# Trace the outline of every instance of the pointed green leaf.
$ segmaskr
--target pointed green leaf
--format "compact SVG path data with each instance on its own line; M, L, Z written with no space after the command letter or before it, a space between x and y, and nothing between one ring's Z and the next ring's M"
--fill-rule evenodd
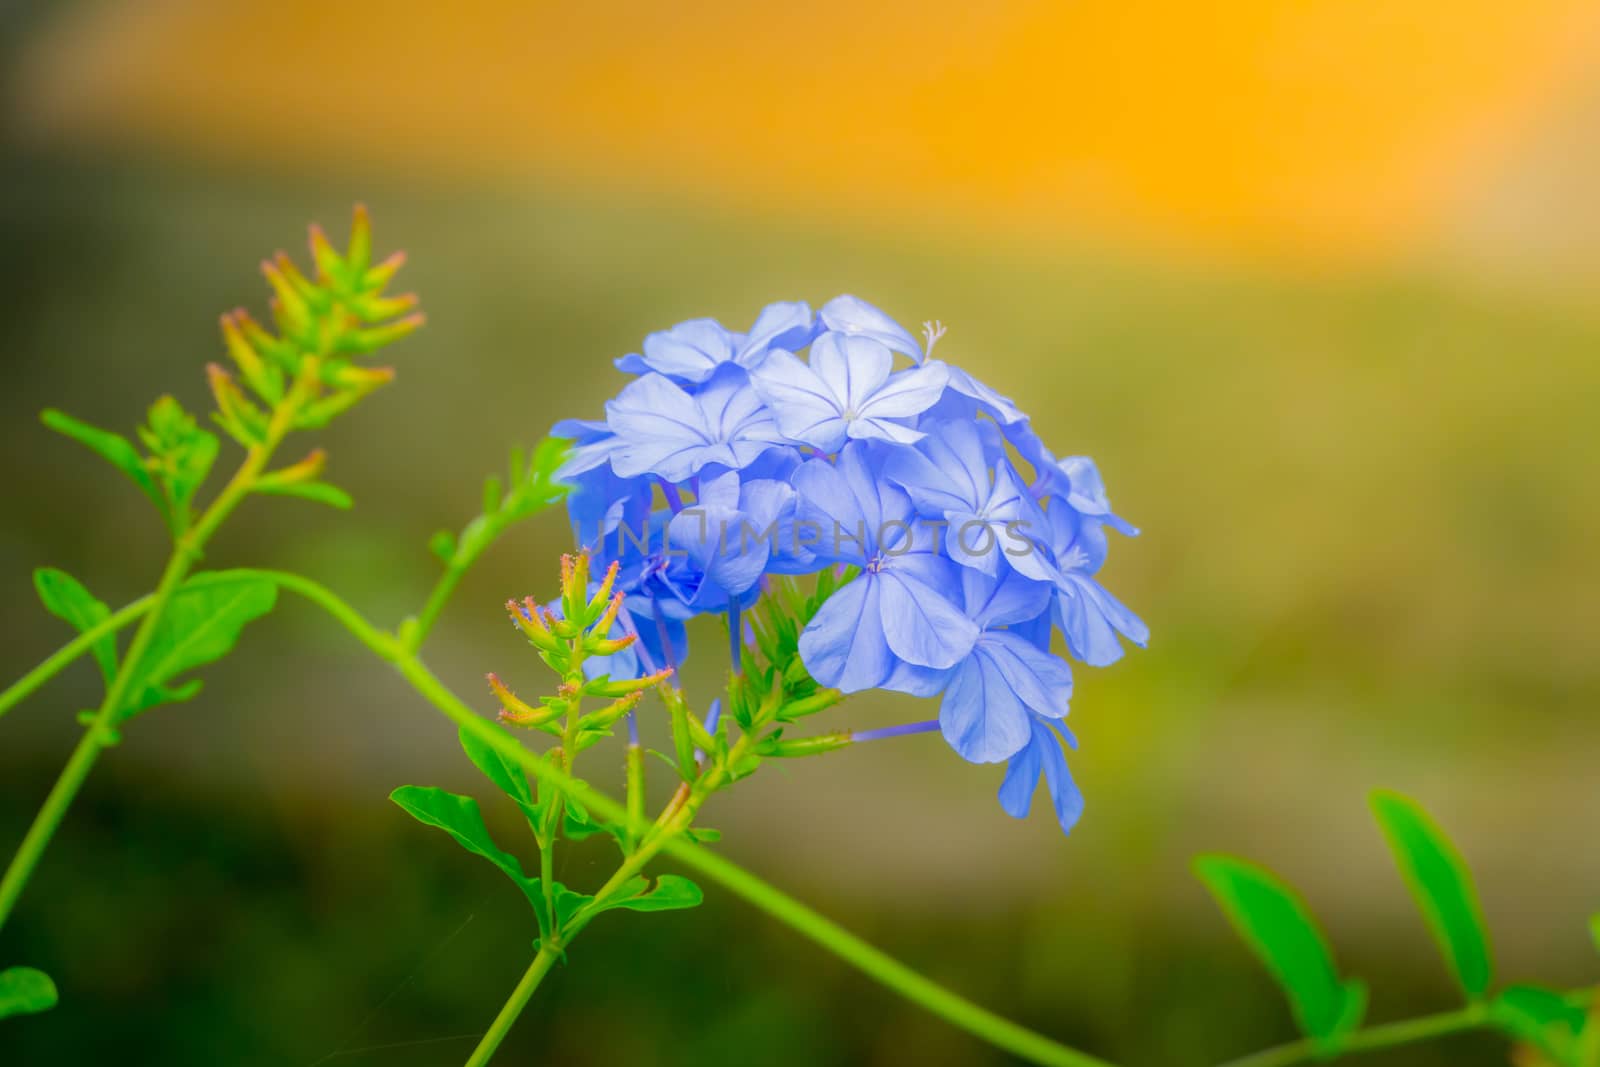
M1376 818L1406 882L1456 978L1469 998L1481 998L1490 983L1493 965L1483 915L1470 871L1454 845L1417 802L1399 793L1375 789L1369 799Z
M54 1007L58 1001L57 989L51 978L43 972L29 967L16 966L0 971L0 1019L13 1015L39 1013Z
M64 571L54 568L40 568L34 571L34 582L38 596L46 609L82 634L110 617L109 607L91 595L80 582ZM116 638L114 634L107 634L92 646L91 651L107 683L114 678L117 666Z
M1286 993L1301 1030L1325 1049L1337 1048L1338 1037L1359 1026L1365 1005L1366 990L1362 982L1341 980L1326 941L1302 900L1292 889L1264 868L1230 856L1212 855L1197 858L1194 868L1238 933Z
M256 491L264 494L299 498L322 503L341 510L349 510L353 505L353 498L345 491L327 483L315 481L281 483L269 482L257 486Z
M1597 951L1600 951L1600 913L1591 917L1589 923L1591 936Z
M510 762L472 732L462 728L458 734L461 745L467 756L492 783L515 802L523 812L536 835L540 832L541 812L527 778L521 767ZM511 736L504 728L495 723L492 727Z
M622 898L608 907L645 912L684 909L695 907L703 902L704 895L699 886L689 879L678 875L666 874L659 876L654 890L647 892L642 891L647 885L644 879L637 879L641 884L641 893Z
M172 597L127 688L128 698L123 713L125 717L159 704L193 698L199 687L192 681L173 690L166 685L180 674L219 659L233 648L245 624L271 611L276 601L277 585L246 570L204 572L189 579Z
M543 895L539 879L528 877L516 857L498 847L489 833L476 800L435 787L424 787L408 785L394 790L389 798L420 823L446 831L466 850L489 860L519 886L539 916L543 916Z
M165 515L167 511L167 505L160 488L134 445L121 435L92 426L55 409L46 409L41 416L42 422L49 428L77 441L95 452L131 479Z

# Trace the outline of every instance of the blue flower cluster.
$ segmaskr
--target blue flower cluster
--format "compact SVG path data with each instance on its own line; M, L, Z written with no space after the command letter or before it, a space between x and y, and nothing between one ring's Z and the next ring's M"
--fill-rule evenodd
M1148 628L1095 579L1107 554L1107 528L1132 536L1138 532L1113 513L1093 461L1053 456L1014 404L963 370L930 357L941 331L927 326L924 344L878 309L852 296L839 296L814 313L805 302L772 303L742 334L702 318L648 336L641 352L617 360L618 368L635 376L606 407L605 420L560 422L554 432L575 442L563 476L573 488L568 503L578 540L604 565L619 562L618 588L627 593L623 623L640 641L606 668L616 675L678 665L688 653L685 620L704 613L727 613L735 643L740 639L739 610L756 601L769 577L848 567L854 575L822 605L800 636L800 656L814 680L846 693L877 688L941 698L937 728L961 757L979 763L1010 761L999 796L1007 813L1024 817L1042 775L1063 829L1070 829L1083 809L1061 746L1077 744L1063 725L1073 682L1068 661L1051 650L1056 630L1072 658L1094 667L1112 663L1123 654L1119 636L1143 646Z

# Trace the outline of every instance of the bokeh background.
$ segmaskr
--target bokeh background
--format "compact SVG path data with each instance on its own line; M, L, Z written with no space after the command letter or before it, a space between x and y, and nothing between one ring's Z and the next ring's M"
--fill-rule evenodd
M29 569L56 564L119 604L152 586L165 548L147 502L35 418L47 404L126 430L163 390L201 408L220 310L266 303L255 262L366 201L383 251L404 246L431 324L395 352L401 380L325 433L333 479L359 499L348 516L294 501L250 505L208 560L306 569L386 621L416 609L435 573L425 540L474 512L480 478L562 416L594 414L623 380L609 365L651 330L702 314L742 327L765 301L859 293L909 324L940 317L951 329L940 350L1021 401L1058 451L1092 453L1142 538L1115 544L1107 582L1153 625L1151 649L1079 678L1072 719L1089 813L1067 840L1045 815L1015 823L994 805L1000 769L966 766L928 735L766 771L708 812L730 854L939 980L1044 1031L1128 1063L1202 1065L1293 1035L1285 1009L1189 874L1197 850L1230 849L1266 862L1300 885L1331 931L1344 967L1372 981L1376 1020L1448 1005L1451 988L1364 809L1363 791L1379 784L1415 793L1455 834L1478 871L1504 977L1581 983L1597 970L1582 924L1600 903L1600 487L1600 209L1600 10L1586 0L1176 3L609 3L34 0L0 10L0 444L7 481L0 544L0 673L14 677L66 639L32 600ZM44 967L64 991L57 1011L6 1025L4 1063L427 1065L460 1062L525 965L532 918L509 884L384 799L405 781L481 791L447 724L307 606L288 601L208 677L201 700L151 713L103 760L0 942L0 960ZM523 1017L502 1059L526 1064L999 1064L1005 1058L915 1010L715 888L701 910L599 922ZM506 595L549 592L566 525L552 513L516 531L470 577L439 629L429 659L466 693L492 668L531 687L541 670L500 614ZM70 747L98 680L84 663L6 718L0 742L0 844L17 842ZM1366 1063L1505 1064L1494 1038L1467 1038ZM918 715L906 701L860 699L840 713L853 726ZM604 844L565 859L569 882L600 874ZM489 803L491 824L512 837L514 813ZM690 680L717 684L704 651Z

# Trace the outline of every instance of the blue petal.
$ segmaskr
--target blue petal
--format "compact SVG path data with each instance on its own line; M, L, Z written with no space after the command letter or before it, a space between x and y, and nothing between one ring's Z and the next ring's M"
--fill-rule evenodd
M924 358L921 347L912 335L880 310L854 296L841 295L828 302L819 312L819 319L827 329L855 335L870 337L892 350L909 356L918 363Z
M912 418L926 411L935 404L945 388L947 380L947 370L941 362L894 373L880 386L871 391L855 408L861 417L875 419Z
M1008 626L1037 618L1049 609L1054 585L1031 580L1013 571L1005 572L999 579L965 568L961 575L964 605L968 616L980 627Z
M944 694L939 717L941 732L953 749L966 760L977 763L999 762L1016 754L1030 740L1029 714L997 661L986 654L981 644L957 670Z
M885 639L881 617L879 576L862 575L835 592L827 599L801 635L798 644L802 661L812 677L822 685L837 688L847 693L878 687L890 676L894 663Z
M979 630L943 593L891 563L879 576L883 588L881 598L881 625L884 638L897 657L914 665L939 668L952 667L970 652Z
M815 322L810 306L804 301L772 303L762 310L740 346L736 360L747 368L758 364L771 349L794 351L805 347L814 338Z
M1035 720L1033 726L1035 737L1034 745L1043 749L1041 754L1046 787L1051 796L1057 820L1064 833L1070 832L1079 820L1084 810L1084 799L1069 771L1062 746L1051 728Z
M1014 818L1023 819L1029 813L1033 795L1037 788L1042 770L1043 751L1039 745L1031 742L1011 759L999 791L998 798L1002 809Z
M1061 627L1073 655L1093 667L1107 666L1121 658L1124 652L1116 635L1120 633L1142 648L1148 640L1148 627L1093 579L1079 574L1067 574L1058 588L1055 610L1057 624Z
M949 364L948 369L949 380L948 389L974 402L976 406L1002 424L1021 422L1027 418L1011 401L960 368Z
M793 481L797 496L796 510L797 544L808 544L818 560L865 564L867 556L866 535L871 527L843 471L824 460L811 460L803 464L795 473Z
M719 365L734 358L733 339L727 330L713 319L696 319L681 323L668 330L651 334L645 339L642 362L654 371L688 382L700 382L710 376ZM619 362L619 369L629 370Z
M850 336L835 332L826 332L816 339L810 349L810 365L846 412L862 412L867 401L889 381L893 358L889 349L871 338Z
M825 452L835 451L846 440L846 426L841 402L814 369L787 351L775 350L750 374L754 388L770 409L779 429L786 438L811 445Z
M1037 648L1023 637L1006 631L989 631L979 638L972 658L985 658L1018 701L1034 712L1049 719L1058 719L1067 715L1073 684L1071 669L1065 661Z
M1031 806L1031 801L1042 771L1058 822L1064 832L1070 832L1080 818L1084 808L1083 798L1067 767L1061 743L1050 728L1037 720L1031 722L1031 737L1026 747L1011 760L999 791L999 802L1006 813L1016 818L1025 818Z
M1126 536L1138 536L1138 530L1113 513L1103 480L1094 461L1085 455L1062 458L1055 467L1066 482L1066 498L1069 504L1080 513L1101 518L1105 523Z
M607 403L607 423L619 439L611 456L613 468L624 478L653 472L675 483L693 474L695 453L709 443L710 437L702 411L689 394L661 374L648 374L628 384L615 399Z

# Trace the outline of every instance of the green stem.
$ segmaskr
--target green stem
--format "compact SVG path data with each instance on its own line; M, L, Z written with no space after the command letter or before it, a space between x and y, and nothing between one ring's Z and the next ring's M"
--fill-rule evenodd
M414 654L418 652L462 579L476 562L520 516L503 510L480 517L481 528L475 523L463 537L429 595L421 612L401 628L403 648Z
M406 650L412 653L418 652L463 577L483 549L465 553L459 552L451 560L433 588L423 609L403 630L403 643Z
M179 537L127 651L101 705L74 750L0 880L0 927L4 926L55 833L103 750L115 742L115 727L126 704L127 691L153 639L168 604L202 554L207 541L252 489L284 436L288 433L306 386L299 384L275 410L263 442L249 449L242 464L199 519ZM307 361L314 373L315 361Z
M782 922L927 1011L1020 1058L1049 1067L1112 1067L1108 1062L1070 1048L986 1010L912 970L737 864L678 835L662 837L658 849ZM279 572L259 572L317 604L348 629L359 641L392 666L429 702L449 718L539 780L569 794L602 817L625 824L636 839L643 839L652 827L627 807L561 773L472 711L392 636L372 625L332 591L308 578ZM1486 1008L1476 1007L1372 1027L1347 1036L1341 1051L1358 1052L1393 1047L1486 1026ZM1298 1041L1236 1060L1223 1067L1291 1067L1319 1058L1309 1042ZM532 966L511 1000L520 1002L505 1025L507 1029L553 960L536 972ZM1569 996L1576 999L1596 995L1594 990L1577 990Z
M1109 1067L1107 1062L1079 1052L984 1009L917 973L746 870L684 838L673 836L662 841L661 850L783 922L919 1006L999 1048L1045 1067ZM299 576L260 572L326 609L364 644L390 664L426 699L456 724L477 736L483 743L540 780L564 792L604 818L629 825L641 837L650 828L633 821L624 805L574 780L483 719L437 679L419 659L388 634L371 625L330 590Z
M123 608L82 633L10 686L0 694L0 716L29 696L66 667L86 653L101 639L126 627L149 611L154 596L146 595Z
M560 947L546 940L541 948L467 1062L467 1067L485 1067L506 1036L535 991L560 954Z
M1372 1051L1419 1042L1487 1026L1491 1022L1488 1010L1484 1004L1473 1004L1457 1010L1379 1025L1356 1031L1342 1038L1339 1045L1339 1054ZM1300 1040L1258 1052L1226 1063L1222 1067L1286 1067L1329 1058L1309 1040Z

